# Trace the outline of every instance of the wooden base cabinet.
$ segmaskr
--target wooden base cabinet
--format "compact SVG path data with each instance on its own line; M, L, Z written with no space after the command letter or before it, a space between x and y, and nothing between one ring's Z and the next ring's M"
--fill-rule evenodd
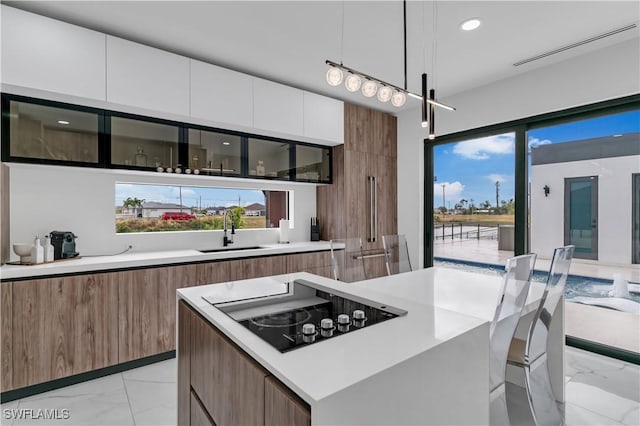
M178 307L178 425L185 425L310 425L310 407L276 379L201 316L190 308L185 302L181 301Z
M124 362L170 351L175 349L175 333L176 289L191 286L196 282L196 265L190 265L171 267L142 269L131 271L120 272L118 289L119 307L118 315L119 321L119 362Z
M4 392L159 354L176 349L176 290L185 287L303 271L324 275L329 252L312 252L301 254L274 256L162 267L145 268L123 271L17 281L0 283L0 390Z
M2 391L20 388L29 385L57 379L113 365L118 363L118 299L117 276L112 273L1 283L3 307L10 306L12 317L7 319L3 308L2 329L3 371Z

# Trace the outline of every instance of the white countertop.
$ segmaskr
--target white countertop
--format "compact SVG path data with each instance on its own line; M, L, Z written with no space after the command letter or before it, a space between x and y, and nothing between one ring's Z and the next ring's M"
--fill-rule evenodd
M280 352L224 313L201 298L215 293L219 298L224 291L224 285L230 291L234 291L235 282L178 289L178 298L183 299L259 363L311 405L312 409L320 402L345 389L440 346L451 347L458 337L475 333L479 328L483 328L488 348L488 333L487 320L434 306L434 297L425 290L429 287L420 271L356 284L349 284L306 273L297 273L242 281L243 285L250 283L264 289L270 286L276 288L283 282L301 278L331 288L407 310L407 314L348 334L323 341L285 353ZM486 285L497 288L494 301L490 295L478 301L481 305L492 304L495 309L499 287L499 278L464 272L452 275L437 271L438 280L446 280L452 288L466 287L469 280L479 278L486 281ZM484 306L479 311L490 311L489 306ZM452 303L451 307L463 310L464 306L456 306ZM424 285L423 292L417 289ZM368 283L374 284L370 289Z
M96 271L138 267L231 259L250 257L276 255L292 253L330 250L329 242L324 241L316 242L294 242L287 244L262 244L259 249L233 250L210 253L203 253L195 249L187 250L176 250L145 252L131 252L119 255L87 257L54 262L45 264L25 266L17 265L5 265L0 268L0 279L5 280L61 274L76 273L87 273Z

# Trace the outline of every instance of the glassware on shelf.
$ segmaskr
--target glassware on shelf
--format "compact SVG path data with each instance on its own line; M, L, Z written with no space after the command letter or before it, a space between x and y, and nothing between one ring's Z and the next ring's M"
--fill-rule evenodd
M264 164L262 160L258 160L258 163L256 167L256 175L259 176L265 176L265 169Z
M147 166L147 156L148 155L144 154L144 150L143 146L138 146L137 148L137 152L134 157L134 163L136 166L140 166L145 167Z

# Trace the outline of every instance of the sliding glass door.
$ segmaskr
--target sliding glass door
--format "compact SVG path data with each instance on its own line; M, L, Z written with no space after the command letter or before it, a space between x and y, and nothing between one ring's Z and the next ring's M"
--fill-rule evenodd
M640 173L633 175L633 192L632 196L633 210L633 264L640 264Z
M577 346L640 361L640 339L637 333L637 316L640 312L640 295L637 291L637 266L640 262L640 95L439 137L434 141L425 140L425 266L462 267L485 273L496 273L503 269L506 257L532 252L538 255L534 280L545 282L555 248L571 244L576 246L565 295L565 327L568 342Z
M515 211L514 188L514 156L515 132L506 132L472 139L456 141L434 147L433 209L433 238L434 258L439 262L463 264L467 262L476 262L494 264L503 264L506 259L514 255L514 215Z

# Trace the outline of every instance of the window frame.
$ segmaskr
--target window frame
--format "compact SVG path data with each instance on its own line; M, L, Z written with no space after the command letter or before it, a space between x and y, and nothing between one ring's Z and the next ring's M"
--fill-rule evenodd
M530 130L610 115L618 113L640 110L640 93L623 97L519 119L462 131L439 136L432 140L424 138L424 180L423 184L424 192L423 243L424 253L423 257L424 267L432 267L434 255L433 239L433 229L434 223L433 214L428 214L434 210L434 191L433 187L434 171L434 146L469 140L509 132L515 132L515 228L514 255L526 254L529 250L528 231L528 153L527 134Z

